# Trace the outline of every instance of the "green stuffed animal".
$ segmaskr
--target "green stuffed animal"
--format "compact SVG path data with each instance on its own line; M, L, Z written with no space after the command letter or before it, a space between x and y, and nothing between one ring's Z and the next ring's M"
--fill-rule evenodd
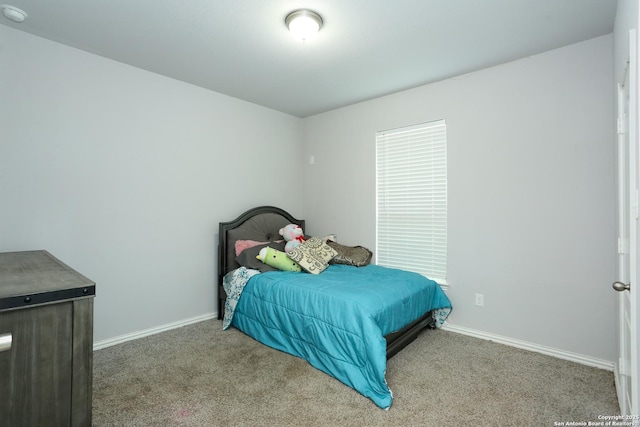
M285 271L300 272L301 268L298 264L288 257L286 253L272 248L267 246L267 247L262 248L256 258L268 265L277 269Z

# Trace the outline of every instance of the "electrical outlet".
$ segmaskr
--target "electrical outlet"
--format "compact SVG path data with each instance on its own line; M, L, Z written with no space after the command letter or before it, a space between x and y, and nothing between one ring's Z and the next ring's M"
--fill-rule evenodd
M475 294L475 305L478 306L484 306L484 295L482 294Z

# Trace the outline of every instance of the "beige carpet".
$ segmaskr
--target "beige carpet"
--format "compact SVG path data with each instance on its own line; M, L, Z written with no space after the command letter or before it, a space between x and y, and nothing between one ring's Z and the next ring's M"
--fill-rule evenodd
M556 423L598 421L598 415L614 415L619 413L612 373L483 340L441 330L426 330L416 340L388 362L387 381L394 395L394 403L388 411L382 410L357 392L312 367L302 360L264 346L234 329L222 332L220 320L211 320L97 351L94 356L93 426L543 426L552 426Z

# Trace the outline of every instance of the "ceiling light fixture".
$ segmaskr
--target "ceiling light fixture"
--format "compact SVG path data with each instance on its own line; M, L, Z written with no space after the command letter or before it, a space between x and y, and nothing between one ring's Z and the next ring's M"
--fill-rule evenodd
M300 40L305 41L315 37L323 25L323 21L320 15L310 10L302 9L291 12L285 19L285 23L293 35Z
M16 7L9 5L0 6L5 17L14 22L18 23L22 23L27 17L27 13L20 9Z

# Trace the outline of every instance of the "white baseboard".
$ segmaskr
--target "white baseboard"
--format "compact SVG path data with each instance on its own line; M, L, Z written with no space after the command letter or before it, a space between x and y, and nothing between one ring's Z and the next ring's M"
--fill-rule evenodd
M212 319L217 317L217 313L208 313L206 314L158 326L144 330L130 333L112 338L95 342L93 346L94 351L133 340L141 338L192 324Z
M481 331L446 323L441 328L445 330L495 342L526 350L535 352L551 356L577 363L610 371L614 371L614 363L609 361L579 354L555 348L515 339Z

